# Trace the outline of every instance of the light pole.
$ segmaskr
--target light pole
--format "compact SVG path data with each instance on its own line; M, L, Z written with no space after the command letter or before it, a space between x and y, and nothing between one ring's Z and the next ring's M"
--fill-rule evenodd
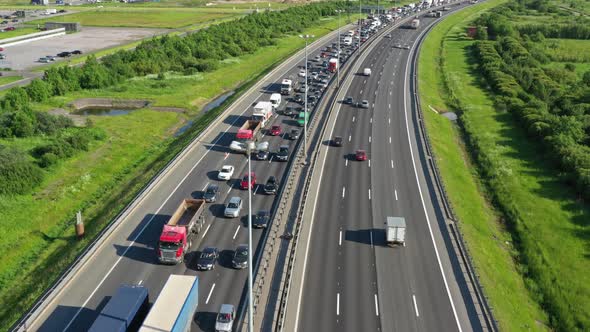
M338 62L336 70L337 70L337 83L336 87L338 88L340 87L339 83L340 85L339 75L341 63L340 65L340 53L341 49L340 44L340 28L341 30L340 19L341 15L340 15L343 10L336 10L336 11L338 14Z
M252 264L252 257L253 253L252 242L252 190L251 186L252 182L251 173L251 147L249 143L247 146L248 170L248 332L254 332L253 311L253 294L252 287L253 283Z
M305 80L304 103L304 159L303 164L306 165L307 163L307 120L308 112L307 108L308 100L308 77L307 54L308 38L314 38L314 35L301 35L299 36L305 40Z

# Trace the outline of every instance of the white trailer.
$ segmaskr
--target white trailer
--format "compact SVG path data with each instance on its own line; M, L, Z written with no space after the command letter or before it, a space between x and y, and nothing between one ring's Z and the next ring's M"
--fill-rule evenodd
M387 238L387 245L392 246L398 244L405 246L405 241L406 225L404 217L387 217L387 228L386 232Z

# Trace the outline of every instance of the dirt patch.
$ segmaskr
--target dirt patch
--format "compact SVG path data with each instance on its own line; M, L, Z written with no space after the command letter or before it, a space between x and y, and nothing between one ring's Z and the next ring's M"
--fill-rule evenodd
M149 106L150 102L147 100L139 100L127 99L123 100L119 99L103 98L82 98L74 101L68 105L76 111L83 110L87 108L114 108L135 109L144 108Z
M54 115L61 115L69 118L73 120L74 124L79 127L85 126L87 117L85 116L73 114L66 110L61 108L57 108L59 109L54 109L49 111L48 113Z
M186 109L174 107L150 107L149 109L156 111L165 112L184 113L186 112Z

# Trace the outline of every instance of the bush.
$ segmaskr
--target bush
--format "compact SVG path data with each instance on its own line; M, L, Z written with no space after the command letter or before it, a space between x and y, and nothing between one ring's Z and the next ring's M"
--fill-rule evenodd
M41 169L30 160L25 153L0 145L0 194L5 195L26 194L36 187L41 183L43 176Z

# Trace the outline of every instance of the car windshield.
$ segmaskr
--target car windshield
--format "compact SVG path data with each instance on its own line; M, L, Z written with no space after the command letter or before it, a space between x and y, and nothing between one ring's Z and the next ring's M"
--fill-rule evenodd
M211 195L215 194L215 190L216 192L215 188L211 187L207 189L207 194Z
M266 211L261 211L258 213L258 217L261 218L267 217L270 214Z
M230 172L231 168L229 167L223 167L221 170L221 172L226 173Z
M234 209L237 208L237 204L235 203L229 203L228 206L228 208Z
M238 249L236 255L236 257L241 258L246 258L248 254L248 250L244 248L240 249Z
M218 318L217 316L217 321L223 323L229 323L231 320L231 315L227 313L219 313Z
M176 242L170 242L160 241L159 245L160 249L171 250L177 250L180 248L181 244L182 243Z
M288 148L282 148L282 146L279 150L279 152L283 153L287 153L288 152Z
M203 258L214 258L215 256L214 252L215 251L206 249L206 250L202 252L200 257Z

